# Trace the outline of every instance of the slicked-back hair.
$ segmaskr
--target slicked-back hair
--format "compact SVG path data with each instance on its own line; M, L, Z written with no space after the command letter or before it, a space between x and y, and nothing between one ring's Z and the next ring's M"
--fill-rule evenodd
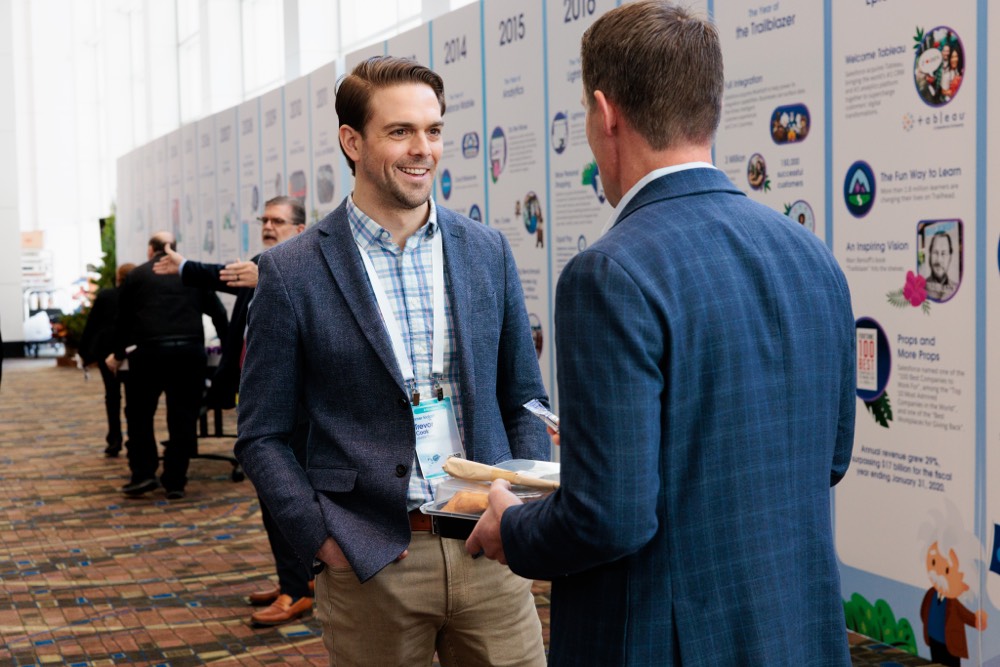
M365 126L374 112L370 102L375 91L397 85L414 83L427 85L433 90L440 104L441 114L444 115L446 107L443 79L432 70L411 60L390 56L376 56L359 63L350 74L343 76L338 83L335 102L335 108L340 123L347 126L364 135ZM342 150L353 174L355 173L355 164L341 145Z
M290 222L296 225L302 225L306 224L306 213L303 204L298 198L280 195L270 199L265 202L265 208L274 205L288 205L291 209L293 218Z
M656 150L687 144L703 144L712 142L719 123L724 85L723 62L718 32L710 22L694 16L684 9L662 0L637 0L611 10L597 20L584 34L581 48L583 84L588 105L593 105L593 92L598 89L619 108L632 127Z

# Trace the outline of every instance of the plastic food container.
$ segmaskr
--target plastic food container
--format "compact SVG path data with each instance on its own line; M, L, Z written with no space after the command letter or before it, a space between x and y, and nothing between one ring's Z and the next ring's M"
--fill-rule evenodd
M421 511L435 518L435 522L438 533L443 537L466 539L474 527L481 513L461 513L446 511L442 508L460 491L488 495L490 483L449 478L435 487L435 500L420 507ZM495 467L515 472L526 473L530 476L559 481L560 464L555 462L514 459L494 465ZM512 491L520 498L526 502L539 499L549 494L550 492L514 484Z

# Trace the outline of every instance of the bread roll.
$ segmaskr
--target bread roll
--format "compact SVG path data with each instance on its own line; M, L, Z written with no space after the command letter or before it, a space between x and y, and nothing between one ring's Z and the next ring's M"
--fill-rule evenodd
M471 491L459 491L441 508L442 511L460 514L482 514L486 510L488 503L488 496L486 493Z

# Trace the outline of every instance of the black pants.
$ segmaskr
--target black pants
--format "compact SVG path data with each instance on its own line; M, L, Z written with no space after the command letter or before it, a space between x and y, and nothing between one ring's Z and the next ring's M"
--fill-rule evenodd
M120 447L122 443L121 410L121 380L117 375L111 372L102 358L98 364L105 390L104 398L108 425L108 432L106 438L107 445L114 447Z
M129 356L129 379L126 385L126 416L128 424L128 458L133 483L155 478L158 465L158 449L154 431L154 418L161 394L165 394L169 440L164 452L163 474L160 481L167 490L183 490L187 481L187 472L190 458L197 450L197 424L205 385L206 369L206 355L201 341L192 344L164 346L143 344Z
M303 564L292 546L282 533L280 527L263 502L259 497L262 518L272 553L274 557L280 590L294 599L313 595L307 586L312 579L311 563ZM297 461L304 469L306 460L306 444L308 433L308 421L300 408L299 422L292 437L291 447Z
M931 658L934 662L947 667L960 667L961 662L961 658L952 655L948 650L945 644L938 642L934 639L930 639Z

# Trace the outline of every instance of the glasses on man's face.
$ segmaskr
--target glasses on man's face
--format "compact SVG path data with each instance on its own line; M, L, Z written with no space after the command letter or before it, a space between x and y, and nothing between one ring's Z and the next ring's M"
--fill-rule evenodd
M274 217L265 216L257 217L257 220L262 226L271 223L275 227L279 227L284 225L291 224L290 222L280 218Z

